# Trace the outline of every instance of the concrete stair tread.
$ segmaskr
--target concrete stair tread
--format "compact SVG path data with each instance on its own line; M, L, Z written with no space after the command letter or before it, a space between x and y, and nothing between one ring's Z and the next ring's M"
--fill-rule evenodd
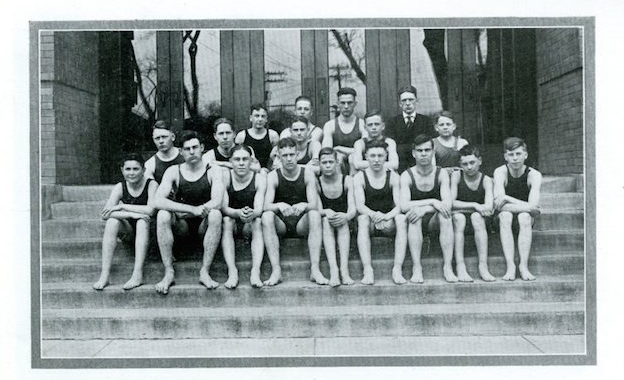
M385 316L413 314L425 315L438 314L519 314L530 314L544 312L585 312L585 302L548 302L538 303L492 303L470 304L427 304L405 305L367 305L345 306L294 306L277 307L198 308L152 308L130 309L109 308L69 309L42 309L42 318L101 319L107 319L111 318L127 320L134 319L169 318L184 318L219 319L252 318L257 319L273 317L299 317L348 316Z

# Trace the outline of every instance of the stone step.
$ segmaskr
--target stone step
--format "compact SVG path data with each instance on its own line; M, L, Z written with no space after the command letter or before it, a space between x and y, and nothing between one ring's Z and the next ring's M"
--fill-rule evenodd
M536 231L557 230L584 229L584 214L582 210L558 210L554 211L544 210L539 216L535 218L533 229Z
M584 302L567 302L539 303L524 303L442 304L329 306L257 307L219 308L205 307L183 308L156 308L124 309L115 308L61 309L42 309L42 339L163 339L198 338L238 338L373 336L429 336L452 335L460 336L489 335L523 335L580 334L585 330Z
M579 189L577 185L578 183L578 176L567 176L563 177L547 176L543 176L542 180L541 191L543 193L557 193L574 192L581 191L584 189Z
M66 259L64 260L44 260L42 267L42 282L47 283L96 281L99 277L101 268L100 259ZM532 273L537 276L546 275L584 274L584 258L581 252L562 253L539 256L531 256L529 266ZM310 274L309 260L298 259L294 260L286 260L281 263L283 281L306 280ZM179 261L174 264L179 283L195 283L202 260L198 258ZM112 268L110 280L111 284L123 284L131 275L133 268L133 258L128 256L119 257L118 254ZM162 279L163 269L161 261L155 258L144 264L144 283L153 284ZM426 279L441 278L442 258L422 258L423 272ZM390 279L394 260L390 258L374 259L373 264L377 279ZM505 259L501 256L489 257L488 263L490 272L497 278L502 277L506 270ZM211 277L220 283L227 279L227 267L221 259L213 263L211 270ZM249 283L251 260L237 260L240 283ZM359 281L362 276L362 265L358 258L351 258L349 268L352 278ZM469 257L465 259L467 269L473 278L479 279L477 257ZM266 279L270 276L271 270L270 262L265 258L261 270L261 278ZM321 257L321 271L329 277L329 267L325 257ZM408 256L403 266L405 276L411 275L411 260Z
M101 237L90 237L92 238L44 240L42 244L42 257L48 259L101 258ZM561 231L534 231L531 250L533 257L554 252L584 251L584 230L563 230ZM284 239L281 243L281 249L282 257L287 259L302 258L308 258L307 243L306 239ZM372 251L375 258L393 257L394 247L393 239L379 237L372 239ZM441 252L437 239L431 238L423 243L423 256L441 257ZM499 234L490 234L489 239L489 257L502 256L502 251ZM240 259L249 259L251 256L248 241L236 239L236 257ZM196 246L189 248L179 248L176 255L181 258L186 256L201 255L201 247ZM465 256L468 257L477 255L473 236L466 236L465 243ZM118 243L115 256L133 255L133 249L131 245L124 243ZM355 238L351 238L351 258L359 258ZM154 247L149 257L159 258L158 250ZM221 253L217 253L218 258Z
M92 282L83 282L47 283L42 285L42 307L46 309L141 308L181 308L188 307L231 308L243 305L250 307L273 306L277 308L307 305L347 306L354 305L392 305L454 303L470 303L563 302L582 301L584 294L584 283L582 275L561 275L559 276L541 276L535 281L528 282L517 280L512 282L500 280L488 283L479 280L472 283L448 283L441 278L429 279L423 284L396 285L389 279L378 280L373 286L358 284L333 288L301 279L297 281L286 281L274 287L253 288L247 283L241 284L237 289L233 290L222 287L210 291L198 282L198 276L186 277L172 286L166 296L157 293L152 285L145 285L125 292L119 284L107 287L104 291L97 291L91 288Z
M96 201L72 202L60 202L51 205L52 217L55 219L89 219L98 218L105 204L104 200ZM584 197L583 193L573 192L568 193L550 193L542 194L540 201L541 206L545 211L574 209L581 210L584 208Z

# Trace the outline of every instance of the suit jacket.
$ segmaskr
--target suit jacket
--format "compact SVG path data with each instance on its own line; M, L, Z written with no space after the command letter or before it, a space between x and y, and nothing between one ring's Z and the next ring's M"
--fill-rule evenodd
M402 114L400 114L392 118L386 123L386 127L384 133L386 136L395 140L397 144L397 152L399 156L399 173L414 165L414 160L411 154L411 145L415 137L420 134L429 134L433 139L434 135L434 129L431 121L429 117L416 113L412 128L408 129Z

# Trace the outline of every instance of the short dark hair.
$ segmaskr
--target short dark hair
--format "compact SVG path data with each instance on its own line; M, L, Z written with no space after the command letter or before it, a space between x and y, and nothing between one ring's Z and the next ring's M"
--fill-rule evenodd
M289 147L295 147L296 149L296 144L295 140L290 137L286 137L279 140L277 145L278 149L281 149Z
M253 111L258 111L262 109L263 110L268 113L268 111L265 104L263 103L255 103L251 105L250 109L250 113L253 113Z
M307 127L309 123L309 119L303 116L298 116L292 121L291 126L297 122L300 122L306 124Z
M504 151L511 151L516 149L520 147L524 148L525 151L527 151L527 146L524 140L520 138L516 137L509 137L504 140L503 145Z
M387 154L388 149L388 145L385 141L377 140L369 140L365 142L364 154L365 153L369 150L375 148L383 148L386 152Z
M424 134L418 134L414 139L412 143L412 150L416 148L416 146L423 144L427 142L430 142L433 149L433 141L431 137L431 136Z
M417 90L414 86L410 85L408 85L400 88L397 93L397 95L400 99L401 94L402 94L406 92L413 93L416 98L417 96Z
M214 122L213 127L214 133L216 133L218 126L222 124L227 124L231 126L233 132L234 130L234 129L232 121L227 118L221 117L223 118L219 118Z
M235 152L239 150L243 150L247 151L252 157L254 155L253 152L252 148L245 144L235 144L231 151L232 156L234 153Z
M312 99L309 97L305 95L299 95L295 100L294 104L296 105L299 101L304 100L309 102L312 107Z
M125 162L130 161L136 161L141 165L139 166L144 166L144 162L145 162L143 158L140 154L133 152L129 153L128 153L123 156L121 161L120 162L120 167L124 167Z
M365 114L364 118L365 122L367 118L375 116L379 116L382 122L384 121L383 117L380 111L378 110L371 110Z
M170 130L170 126L163 120L157 120L154 124L152 128L155 129L161 129Z
M476 146L468 144L467 144L459 150L460 157L461 156L468 156L473 155L478 158L482 158L479 150Z
M356 90L350 87L343 87L338 90L337 95L339 97L342 95L351 95L355 97L357 96L357 94Z
M452 112L445 110L435 114L432 120L434 125L437 124L440 117L446 117L454 121L454 117Z
M336 160L337 158L337 154L335 150L331 147L323 147L319 152L319 160L322 156L327 155L332 155Z
M186 130L184 131L183 131L180 137L180 146L183 146L184 143L195 138L199 140L201 144L201 140L198 133L196 131L190 130Z

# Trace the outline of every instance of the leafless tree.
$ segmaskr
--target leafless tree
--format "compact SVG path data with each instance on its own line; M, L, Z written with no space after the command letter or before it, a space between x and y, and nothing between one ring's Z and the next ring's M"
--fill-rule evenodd
M197 41L200 35L200 30L196 30L193 35L193 30L185 31L183 38L183 43L190 39L190 44L188 48L188 52L190 60L190 65L191 83L192 87L190 96L186 85L183 86L184 92L184 101L190 114L191 118L195 118L199 116L198 110L199 82L197 76L196 58L198 49Z
M155 124L156 116L155 108L151 103L149 99L155 91L157 86L151 76L157 69L155 60L148 60L143 62L143 67L142 69L137 61L133 45L130 44L131 58L136 79L139 96L141 100L140 108L141 106L147 114L148 122L149 126ZM144 87L144 79L152 83L152 89L146 95Z
M366 75L362 69L362 64L364 59L364 55L360 55L356 56L353 51L352 46L353 41L355 36L355 30L341 32L335 29L330 30L336 41L339 47L343 52L347 58L351 67L355 72L357 77L364 84L366 84Z

